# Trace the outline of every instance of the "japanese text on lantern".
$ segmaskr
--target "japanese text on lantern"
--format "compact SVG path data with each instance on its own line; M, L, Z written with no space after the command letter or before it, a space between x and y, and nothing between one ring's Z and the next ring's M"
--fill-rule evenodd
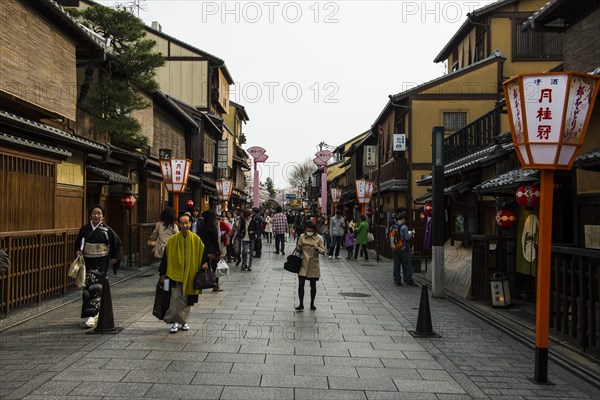
M563 143L577 143L583 130L586 115L590 104L595 82L580 76L573 76L570 86L568 106L565 118L565 122L563 138Z
M524 78L523 84L527 98L528 106L526 109L526 119L530 142L536 142L540 143L557 141L560 135L562 114L563 107L565 100L567 77L560 75L552 76L533 76Z
M524 130L521 112L521 105L520 90L518 82L514 82L508 86L508 92L510 95L508 100L511 104L511 108L513 111L512 115L515 135L517 144L524 142Z

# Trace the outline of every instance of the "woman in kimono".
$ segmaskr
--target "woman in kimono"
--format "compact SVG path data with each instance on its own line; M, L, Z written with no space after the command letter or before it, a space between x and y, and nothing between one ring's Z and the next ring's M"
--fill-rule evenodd
M104 210L100 205L94 205L90 211L91 221L80 229L74 247L77 255L84 255L86 270L86 280L82 295L83 299L81 317L87 319L84 326L95 327L97 322L102 291L102 283L107 274L109 265L113 265L113 270L116 276L120 261L123 257L121 239L110 227L103 222Z
M320 277L320 273L319 254L325 254L325 249L323 239L317 232L316 225L311 221L307 221L305 227L304 233L300 235L297 246L297 249L301 251L302 265L298 273L299 282L298 293L300 304L295 309L301 312L304 308L303 302L304 298L304 288L306 279L310 281L311 297L310 310L316 310L314 303L316 295L316 282Z

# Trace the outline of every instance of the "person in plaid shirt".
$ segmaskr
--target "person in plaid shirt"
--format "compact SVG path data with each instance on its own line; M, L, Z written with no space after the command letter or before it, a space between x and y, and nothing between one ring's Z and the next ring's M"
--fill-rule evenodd
M273 217L271 222L272 224L272 230L275 237L275 254L279 254L281 248L281 254L285 256L284 247L285 233L287 232L288 226L287 217L283 214L281 206L276 206L276 213Z

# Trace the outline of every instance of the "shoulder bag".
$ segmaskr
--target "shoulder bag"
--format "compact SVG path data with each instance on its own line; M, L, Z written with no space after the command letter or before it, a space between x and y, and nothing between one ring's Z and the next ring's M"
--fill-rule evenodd
M210 268L206 270L200 269L196 275L194 279L194 288L197 290L208 289L216 287L216 276L214 272Z

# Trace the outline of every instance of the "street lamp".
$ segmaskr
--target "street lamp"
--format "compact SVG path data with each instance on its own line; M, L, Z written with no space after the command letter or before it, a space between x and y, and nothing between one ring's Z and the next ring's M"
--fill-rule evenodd
M178 216L179 207L178 194L185 192L191 167L192 161L188 159L167 158L167 159L160 159L161 172L163 177L163 181L168 191L173 193L175 213Z
M535 382L547 384L549 312L550 295L552 220L554 170L570 170L574 161L581 149L597 93L599 76L570 72L548 73L517 75L502 84L508 109L508 113L514 147L523 169L541 169L540 190L540 203L536 308Z

